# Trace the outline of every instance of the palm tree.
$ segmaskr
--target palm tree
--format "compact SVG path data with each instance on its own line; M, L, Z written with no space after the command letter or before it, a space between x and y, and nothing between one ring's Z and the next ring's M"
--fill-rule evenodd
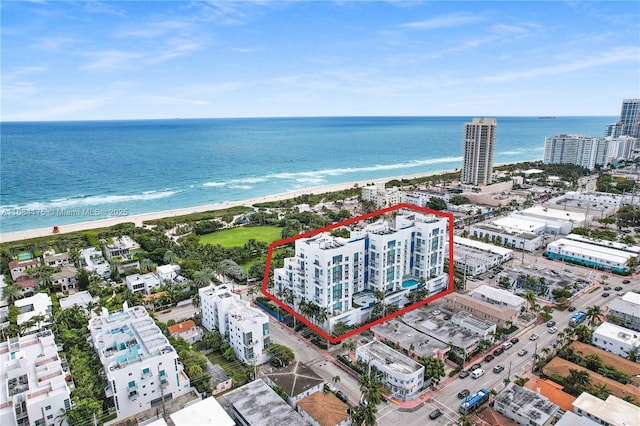
M565 385L571 390L575 393L579 393L585 389L590 385L591 381L588 371L583 370L569 369L569 376L566 377L565 381Z
M204 287L211 284L215 274L211 268L204 268L196 273L193 280L195 285L199 288Z
M535 311L536 303L537 298L536 297L535 293L533 291L529 290L522 297L529 303L530 309L530 310Z
M21 288L15 283L12 283L5 286L2 290L2 298L7 301L8 304L11 305L18 299L22 298L23 296Z
M337 375L332 378L333 383L336 384L340 382L341 381L341 377L338 375Z
M363 373L359 380L360 390L362 395L362 399L367 402L368 405L378 405L382 400L382 384L378 381L372 378L367 373Z
M587 308L586 315L587 320L589 325L592 326L598 325L603 322L602 321L602 317L603 313L601 307L597 305L594 305Z
M178 261L178 256L171 250L167 250L164 255L163 258L163 262L166 264L170 264L177 263Z
M80 267L80 259L81 255L80 254L80 250L76 247L77 248L72 248L69 252L69 257L76 267Z
M589 393L590 393L599 398L605 400L611 393L610 389L605 385L607 384L598 384L590 388Z
M152 260L148 258L145 258L140 261L140 268L141 272L146 273L153 271L156 267L157 266Z
M199 311L201 302L199 293L195 293L191 298L192 304L197 312Z
M637 362L640 358L640 348L636 347L630 349L626 351L627 358L631 361L633 362Z

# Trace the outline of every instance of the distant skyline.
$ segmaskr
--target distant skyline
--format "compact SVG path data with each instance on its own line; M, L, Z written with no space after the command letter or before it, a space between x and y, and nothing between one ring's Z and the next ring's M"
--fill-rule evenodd
M640 98L640 2L581 2L442 2L353 2L192 2L184 1L82 2L2 1L0 31L2 54L1 121L8 121L325 116L618 116L623 98Z

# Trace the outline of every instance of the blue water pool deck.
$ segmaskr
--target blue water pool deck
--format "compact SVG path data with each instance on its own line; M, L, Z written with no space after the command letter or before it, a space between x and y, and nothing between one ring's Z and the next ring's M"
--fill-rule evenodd
M414 279L411 279L403 281L402 286L403 289L405 289L413 287L418 285L419 281Z

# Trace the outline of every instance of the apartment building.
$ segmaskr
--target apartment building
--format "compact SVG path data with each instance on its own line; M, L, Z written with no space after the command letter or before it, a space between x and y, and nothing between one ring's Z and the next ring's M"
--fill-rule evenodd
M461 180L462 184L483 185L490 185L493 171L493 162L495 147L495 138L496 134L497 120L493 118L474 118L471 123L464 123L463 162Z
M640 332L629 329L607 322L605 322L596 328L593 333L592 340L592 344L597 347L622 357L628 358L628 353L632 351L640 351Z
M160 406L162 401L178 397L191 391L190 381L183 370L183 366L178 360L178 354L144 308L140 306L131 307L125 302L122 310L109 312L103 307L101 315L90 319L89 326L91 341L103 366L106 383L106 397L112 400L119 419L124 419L151 408Z

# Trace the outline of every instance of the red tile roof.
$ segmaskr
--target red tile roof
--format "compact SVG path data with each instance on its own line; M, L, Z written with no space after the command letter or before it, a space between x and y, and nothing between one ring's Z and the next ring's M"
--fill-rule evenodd
M181 333L190 330L195 327L196 327L196 325L193 320L187 320L169 327L168 328L169 333L173 335L174 334Z
M525 385L527 388L539 393L547 398L565 411L573 411L573 403L577 398L563 391L563 386L552 381L533 377Z

